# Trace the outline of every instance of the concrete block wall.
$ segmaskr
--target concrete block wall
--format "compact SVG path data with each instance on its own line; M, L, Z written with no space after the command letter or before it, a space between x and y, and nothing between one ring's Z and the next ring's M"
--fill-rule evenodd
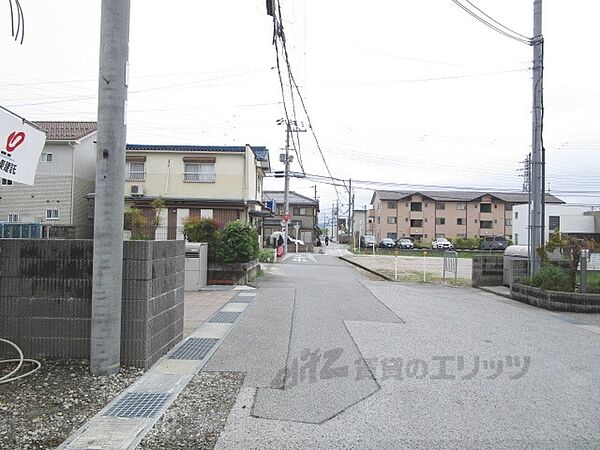
M504 268L503 257L502 255L479 255L473 256L472 263L472 286L499 286L503 285Z
M90 342L93 248L92 240L41 240L1 239L0 244L0 336L15 341L27 355L55 358L89 358ZM124 241L121 364L148 367L183 338L184 241L179 241ZM8 349L0 348L0 353L5 353Z

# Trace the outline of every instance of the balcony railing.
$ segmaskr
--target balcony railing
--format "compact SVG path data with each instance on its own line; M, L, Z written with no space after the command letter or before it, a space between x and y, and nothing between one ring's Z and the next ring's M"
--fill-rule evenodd
M214 183L216 180L216 175L214 174L188 173L184 173L184 182L203 183Z
M135 181L144 181L145 179L145 172L127 172L126 176L126 180Z

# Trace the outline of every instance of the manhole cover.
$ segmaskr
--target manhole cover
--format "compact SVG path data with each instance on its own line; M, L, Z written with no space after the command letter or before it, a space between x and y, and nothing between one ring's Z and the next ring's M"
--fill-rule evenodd
M240 313L238 312L218 312L208 321L211 323L232 323L236 320Z
M141 418L154 417L156 414L166 402L171 394L161 393L127 393L121 398L104 414L105 416L131 418Z
M168 359L175 359L196 360L203 359L219 340L215 338L190 338L183 343L172 353L168 357Z

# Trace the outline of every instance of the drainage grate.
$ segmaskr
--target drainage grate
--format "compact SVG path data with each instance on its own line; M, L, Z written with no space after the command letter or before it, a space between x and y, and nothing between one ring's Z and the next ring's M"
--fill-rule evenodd
M253 293L240 293L236 295L239 297L256 297L256 292L251 292Z
M189 338L172 353L168 357L168 359L175 359L196 360L203 359L214 346L219 339L213 338Z
M103 415L105 416L131 418L141 418L154 417L169 398L171 394L159 393L127 393L122 397Z
M237 296L233 298L229 303L251 303L254 299L256 297L241 297Z
M239 312L218 312L208 321L211 323L233 323L237 318L240 314Z

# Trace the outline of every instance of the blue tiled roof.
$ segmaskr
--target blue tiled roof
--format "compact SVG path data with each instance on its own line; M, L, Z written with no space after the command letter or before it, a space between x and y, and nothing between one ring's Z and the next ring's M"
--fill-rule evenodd
M246 146L216 146L194 145L166 145L144 144L126 144L126 150L149 151L167 151L180 152L218 152L241 153L245 152ZM264 161L268 159L268 150L265 146L251 147L251 148L257 160Z

